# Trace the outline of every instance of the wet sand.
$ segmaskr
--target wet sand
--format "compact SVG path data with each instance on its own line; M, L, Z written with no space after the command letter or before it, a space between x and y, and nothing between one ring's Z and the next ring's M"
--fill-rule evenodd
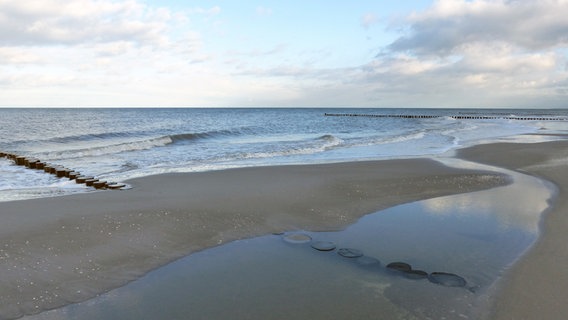
M15 318L87 299L133 280L149 271L188 254L234 240L291 230L321 231L342 229L362 216L397 204L440 196L484 189L508 183L508 179L500 174L449 168L429 159L413 159L332 164L247 168L201 173L159 175L130 181L132 190L100 192L53 198L0 203L0 318Z
M544 218L541 224L541 235L538 241L520 261L513 266L503 280L495 304L493 319L559 319L568 313L568 305L565 300L568 286L568 194L568 141L556 141L531 144L524 144L502 143L477 146L459 151L459 156L471 160L526 172L553 182L558 188L558 194L554 205Z

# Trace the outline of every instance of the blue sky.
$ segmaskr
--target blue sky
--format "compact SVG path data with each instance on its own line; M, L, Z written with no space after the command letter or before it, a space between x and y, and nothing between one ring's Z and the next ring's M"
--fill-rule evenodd
M0 106L260 106L423 107L568 107L568 2L563 0L527 0L351 1L329 0L294 1L250 1L84 0L0 0Z

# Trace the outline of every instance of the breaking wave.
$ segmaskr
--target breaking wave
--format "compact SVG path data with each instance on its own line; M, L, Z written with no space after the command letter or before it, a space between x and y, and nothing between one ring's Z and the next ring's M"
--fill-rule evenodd
M344 140L329 134L325 134L314 139L310 139L303 141L295 141L291 144L278 145L283 147L265 151L240 153L231 160L248 159L272 158L277 157L297 155L305 155L323 152L340 146L344 144Z
M159 137L142 139L131 141L112 143L112 139L106 142L110 144L88 147L80 147L72 148L44 153L34 154L37 158L48 160L74 158L115 154L125 152L145 150L177 143L184 143L201 140L236 136L245 134L249 129L239 129L237 130L223 130L167 135ZM98 137L103 140L106 138L122 138L129 136L127 134L115 133L109 133L101 135L89 135L52 139L51 142L76 141L81 140L82 142L93 139L93 137Z
M110 154L115 154L123 152L136 151L150 149L152 148L165 146L173 142L169 136L143 140L126 142L122 143L86 148L71 149L60 151L56 151L43 154L37 154L36 156L41 159L49 160L71 158L76 158L94 156L98 156Z

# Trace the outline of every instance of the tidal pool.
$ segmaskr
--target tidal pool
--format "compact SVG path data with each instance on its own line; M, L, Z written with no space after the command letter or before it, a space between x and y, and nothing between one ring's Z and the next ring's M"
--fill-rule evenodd
M541 214L547 209L554 190L544 181L522 174L506 171L515 180L511 185L478 192L437 198L400 205L362 217L358 222L339 232L313 232L293 230L287 233L237 241L193 254L149 273L138 280L90 300L23 318L29 320L76 319L281 319L447 319L465 318L476 319L485 317L490 304L495 283L502 275L536 240ZM415 271L406 275L386 267L391 262L406 263ZM461 167L473 164L460 162Z

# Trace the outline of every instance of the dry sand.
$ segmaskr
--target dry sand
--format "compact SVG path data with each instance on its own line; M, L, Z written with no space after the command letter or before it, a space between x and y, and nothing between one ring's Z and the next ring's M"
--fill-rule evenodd
M311 230L336 230L345 227L363 215L401 203L440 196L483 189L507 183L508 179L499 174L449 168L429 159L412 159L334 164L248 168L199 173L159 175L130 181L134 189L123 191L109 191L53 198L0 203L0 318L14 318L86 299L121 285L173 260L193 252L234 240L277 232L302 229Z
M568 141L549 142L530 144L502 143L477 146L459 151L459 156L467 159L526 172L546 179L556 184L558 188L558 195L553 207L547 214L541 224L541 236L537 242L525 256L516 264L512 268L503 281L502 287L495 302L494 319L564 319L568 313L568 236Z

